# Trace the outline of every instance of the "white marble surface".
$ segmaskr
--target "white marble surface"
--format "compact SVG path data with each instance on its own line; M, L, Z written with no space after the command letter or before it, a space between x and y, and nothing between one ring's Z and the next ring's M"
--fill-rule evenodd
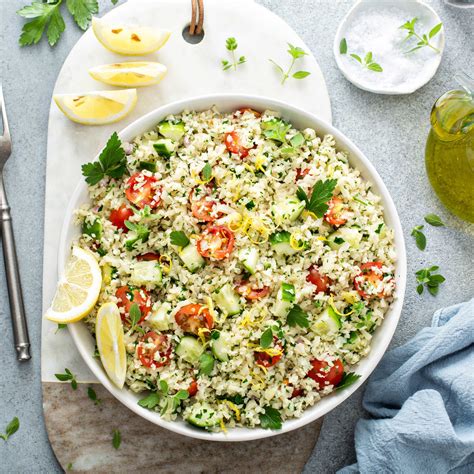
M43 311L48 307L55 290L57 275L57 257L60 229L64 218L65 206L78 182L82 178L79 165L92 160L114 130L120 130L146 113L162 105L188 97L220 92L242 92L278 98L303 107L330 122L331 118L330 104L323 76L313 56L307 56L297 64L312 73L305 81L289 80L285 86L280 85L279 77L270 63L260 58L273 58L282 65L288 63L287 42L307 48L293 30L278 17L251 0L207 0L205 10L204 39L197 45L191 45L183 40L181 33L191 14L188 0L130 0L106 15L108 21L126 22L168 28L173 32L169 41L160 51L146 57L163 63L169 68L168 74L159 85L140 89L138 103L131 115L118 124L99 127L86 127L70 122L52 102L50 109L46 177L45 220L43 274ZM74 47L61 69L53 93L71 93L108 88L94 80L86 73L89 67L128 59L104 49L89 29ZM67 367L77 375L78 381L91 382L96 380L76 350L67 330L56 331L58 325L43 319L42 340L42 381L57 381L54 375ZM225 40L230 34L238 38L238 53L246 56L248 62L234 71L221 71L220 58L226 58Z

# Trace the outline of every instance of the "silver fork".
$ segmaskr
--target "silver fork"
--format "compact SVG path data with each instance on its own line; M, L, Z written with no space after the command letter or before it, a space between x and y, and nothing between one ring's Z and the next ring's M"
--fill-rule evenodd
M3 123L3 136L0 136L0 219L3 250L11 314L15 346L17 353L17 360L24 361L31 359L30 350L30 346L19 272L13 232L11 215L4 187L3 178L3 172L4 166L11 153L12 147L4 101L2 87L0 83L0 105Z

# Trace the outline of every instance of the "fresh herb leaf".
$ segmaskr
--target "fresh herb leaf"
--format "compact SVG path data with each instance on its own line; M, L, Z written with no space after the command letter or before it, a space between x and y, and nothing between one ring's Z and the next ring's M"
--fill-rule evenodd
M184 400L189 398L189 392L186 390L180 390L173 396L178 400Z
M300 186L297 191L297 196L300 200L305 201L306 209L317 217L321 217L326 213L329 208L327 202L332 198L334 190L337 184L337 180L334 179L324 181L320 180L315 183L310 197L307 196L303 189Z
M442 275L433 273L440 268L437 266L433 266L431 267L422 269L416 272L416 279L418 283L416 289L417 293L421 295L423 292L425 286L428 291L432 296L436 296L439 291L439 285L443 283L445 279Z
M132 237L125 242L126 249L130 251L134 248L136 243L140 240L144 243L148 240L150 232L148 228L141 224L132 223L131 221L127 220L124 223L127 228L133 232L133 234L129 236Z
M354 53L351 53L350 56L357 61L362 64L362 60L361 57Z
M204 353L200 356L199 361L199 374L206 375L210 375L214 367L214 359L212 355L208 353Z
M169 391L169 387L166 381L164 380L160 380L159 382L160 390L162 393L162 394L166 396L167 395Z
M411 234L415 239L417 247L421 250L425 250L427 241L426 242L426 237L421 230L422 230L424 226L422 225L418 225L420 226L415 226L412 230Z
M72 389L75 390L77 389L77 382L76 378L68 368L65 368L65 373L63 374L55 374L55 376L58 380L63 381L70 381Z
M236 70L238 65L240 65L246 62L245 56L241 56L237 59L235 55L235 52L238 46L236 39L233 37L229 37L226 41L226 49L231 53L232 63L226 60L222 60L221 62L223 70L225 71L231 68Z
M354 53L351 53L350 56L363 66L369 70L376 72L383 72L383 68L377 63L373 60L373 53L370 51L365 54L364 60L358 55Z
M101 401L97 396L96 392L95 391L92 387L88 387L87 392L89 398L93 401L95 405L97 405L101 403Z
M42 37L45 29L50 46L54 46L57 42L65 28L65 24L60 11L60 7L62 0L58 0L54 2L50 0L46 3L35 1L30 5L18 10L17 14L25 18L33 19L23 25L22 33L19 40L20 46L25 46L38 43Z
M180 231L172 231L170 235L170 241L172 245L175 245L183 248L187 246L190 242L189 238L188 238L184 232Z
M119 448L121 444L121 434L119 430L117 429L113 431L112 445L116 450L119 449Z
M202 179L206 182L210 181L212 177L212 168L210 164L208 163L206 163L201 172Z
M252 210L255 206L255 204L253 200L250 201L245 204L245 206L248 210Z
M344 372L343 377L340 383L337 385L336 390L337 391L344 389L356 382L361 376L361 375L351 372L350 373Z
M159 403L160 401L160 397L159 393L155 392L151 392L150 394L138 401L138 405L139 405L144 408L151 409L155 408Z
M18 417L14 417L8 425L7 425L5 434L0 434L0 438L1 438L5 441L7 441L12 435L18 431L20 425Z
M384 226L384 223L380 223L375 231L375 233L380 234L381 231Z
M271 327L268 327L263 333L260 338L260 347L264 349L269 348L273 340L273 331Z
M276 409L267 405L264 409L264 413L259 415L261 427L264 429L273 429L271 430L281 429L282 425L282 421L280 412Z
M286 71L273 60L269 58L269 60L278 70L282 77L281 84L283 85L290 76L296 79L302 79L310 75L312 73L305 71L299 71L295 73L291 76L291 73L294 66L296 60L299 59L308 54L301 48L288 43L289 48L287 51L292 58L290 65Z
M123 150L121 141L116 132L114 132L99 156L99 161L89 163L82 165L82 173L86 178L86 182L90 185L94 185L96 184L107 175L108 176L116 179L121 178L126 171L126 158L125 151Z
M70 462L70 464L69 462L66 468L66 471L70 471L73 470L73 463Z
M383 68L378 64L374 62L371 63L367 65L367 67L370 70L376 72L383 72Z
M140 308L138 304L137 303L133 303L130 307L129 314L131 325L132 330L137 326L142 316Z
M445 225L439 216L435 215L437 214L429 214L424 217L424 219L428 224L429 224L436 227L441 226L445 226Z
M291 128L290 124L278 118L274 118L262 122L261 125L265 137L282 143L286 141L286 135Z
M411 53L424 47L428 47L435 51L436 53L440 53L440 50L432 45L429 40L436 36L440 31L443 26L442 22L436 25L429 31L428 35L425 33L420 35L416 32L415 27L416 23L418 22L418 18L415 17L405 23L398 28L403 29L408 32L406 38L403 40L406 41L411 38L415 38L419 41L415 44L417 45L406 52L406 54Z
M89 26L93 15L99 13L99 6L97 0L66 0L66 4L69 11L73 17L76 23L81 29L85 31Z
M345 54L346 54L348 49L347 44L347 42L345 38L342 38L340 42L339 49L340 54L344 55Z
M304 311L303 311L299 305L294 305L287 315L287 322L290 327L294 327L297 325L303 328L309 327L308 314Z
M55 335L59 331L66 328L68 324L58 323L57 328L55 332Z

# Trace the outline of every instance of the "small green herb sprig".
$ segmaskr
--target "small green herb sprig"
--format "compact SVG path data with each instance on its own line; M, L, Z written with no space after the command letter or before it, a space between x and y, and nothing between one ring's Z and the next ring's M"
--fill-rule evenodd
M302 188L298 186L297 195L298 199L305 202L307 211L313 214L318 218L323 216L329 210L328 202L333 195L334 190L337 184L336 178L324 181L320 180L315 183L311 194L309 197Z
M77 390L77 383L76 376L67 368L65 368L65 373L61 374L55 374L55 377L60 381L70 381L71 386L73 390Z
M432 213L427 215L424 218L425 222L426 222L431 225L436 227L440 227L445 226L445 225L441 219L440 217L435 214Z
M426 33L419 35L415 30L415 25L418 21L418 17L415 17L405 23L398 28L406 30L408 31L407 37L403 40L406 41L413 37L418 40L417 45L406 52L408 54L413 52L424 47L428 47L435 51L436 53L440 53L440 50L431 44L430 41L433 38L438 34L443 26L442 22L436 25L426 34Z
M7 426L5 430L5 434L0 434L0 438L1 438L5 441L7 441L12 435L18 431L20 424L19 419L15 416Z
M99 13L99 7L98 0L57 0L49 0L45 1L33 1L31 5L27 5L16 12L21 17L31 20L24 24L19 41L20 46L26 46L38 43L41 39L45 30L49 46L54 46L60 38L66 27L62 14L61 9L62 4L65 3L69 12L79 28L85 31L89 26L93 15ZM114 6L119 0L111 0Z
M369 51L365 55L363 60L358 54L354 53L349 53L350 56L365 68L371 71L376 72L383 72L382 66L374 61L373 57L373 53ZM345 56L348 52L347 40L344 38L342 38L340 43L339 50L340 54Z
M166 381L160 379L159 383L159 387L156 392L152 392L142 399L138 401L138 405L151 410L160 405L161 410L160 411L161 415L166 413L173 412L181 405L181 402L189 397L189 392L186 390L180 390L173 395L169 395L169 387Z
M426 243L427 243L426 237L422 231L424 227L423 225L418 225L413 228L411 234L415 239L416 244L419 249L423 251L426 247Z
M112 444L115 449L118 450L121 444L122 439L121 438L121 434L119 430L117 429L113 431Z
M233 37L226 38L226 48L231 54L232 61L222 60L221 62L223 70L225 71L232 68L236 70L238 65L245 64L246 60L245 56L241 56L237 59L235 52L238 46L237 40Z
M95 405L99 405L100 404L102 400L97 397L97 395L95 391L92 387L88 387L87 392L89 399L93 401Z
M296 79L303 79L310 75L310 72L301 70L291 74L292 70L297 59L301 58L308 54L301 48L288 43L289 48L287 51L292 58L290 65L286 72L281 66L277 64L274 60L270 59L269 60L277 69L281 73L282 77L281 84L283 85L290 76Z
M340 383L337 385L336 390L337 391L344 389L356 382L356 381L360 379L361 375L357 374L353 372L344 372L343 377Z
M421 295L423 292L425 286L430 294L433 296L437 295L439 291L439 285L443 283L445 279L442 275L433 273L440 269L438 266L430 266L432 267L421 269L416 272L416 279L419 284L416 288L417 293Z
M280 412L276 409L270 406L266 406L264 409L264 413L260 414L260 424L263 429L269 429L274 430L281 429L282 425L282 420Z

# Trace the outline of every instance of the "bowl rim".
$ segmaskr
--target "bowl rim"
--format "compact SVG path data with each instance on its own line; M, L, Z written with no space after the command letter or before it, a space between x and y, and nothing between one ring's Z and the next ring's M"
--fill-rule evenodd
M342 31L346 26L348 20L360 6L360 4L368 0L357 0L340 22L335 35L333 45L333 53L338 68L346 79L360 89L369 92L382 95L408 95L413 93L428 83L435 75L440 65L444 51L446 38L444 26L440 32L440 51L437 63L431 75L411 88L412 89L402 90L395 88L390 89L378 88L374 86L369 86L355 79L353 75L349 73L348 69L344 64L340 56L339 49ZM441 19L435 10L429 5L420 0L411 0L411 3L419 4L420 8L426 8L437 22L442 23Z
M354 159L365 168L365 172L361 172L364 179L369 179L376 189L383 206L385 219L389 221L393 230L397 256L395 265L396 271L396 297L385 316L383 323L375 335L380 342L376 350L372 347L370 353L362 361L364 368L358 381L343 391L333 392L305 410L301 417L285 421L281 429L277 431L254 428L232 428L226 433L212 433L195 428L183 421L164 421L158 414L136 404L137 399L126 387L119 389L109 380L100 363L95 359L82 338L86 328L82 321L68 325L69 331L79 352L89 368L107 390L124 405L143 418L161 427L182 435L204 440L231 442L246 441L279 435L301 427L323 416L340 404L355 392L369 376L380 361L390 343L400 318L405 293L407 265L404 237L399 217L393 201L384 183L375 168L356 145L340 131L315 115L300 108L270 97L244 94L227 93L203 95L180 100L159 107L137 119L117 134L124 140L129 140L150 129L149 122L157 123L168 115L185 110L205 110L215 105L220 110L220 103L233 102L262 109L280 111L282 116L293 114L310 123L317 133L333 134L339 149L348 150L349 160ZM87 185L81 178L68 203L61 232L58 253L58 275L62 274L66 259L71 247L70 229L76 229L73 211L77 208L79 198L87 192ZM133 402L126 397L134 398Z

